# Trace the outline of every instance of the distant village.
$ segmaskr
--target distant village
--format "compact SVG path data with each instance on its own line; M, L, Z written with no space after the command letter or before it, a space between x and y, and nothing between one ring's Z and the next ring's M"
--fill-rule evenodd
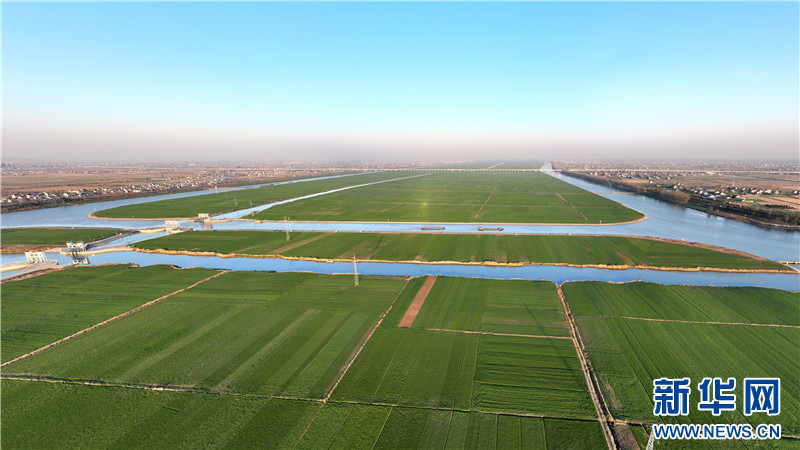
M377 170L424 166L432 163L411 161L367 162L319 162L235 163L195 163L191 162L126 164L122 163L61 163L17 164L6 162L0 164L4 181L3 191L0 197L0 207L4 212L48 206L120 198L236 186L307 177L334 175L365 170ZM48 177L58 175L90 175L96 178L107 175L107 181L93 182L94 186L41 190L31 188L15 190L8 187L8 181L16 177ZM142 175L143 181L139 183L120 182L127 175ZM193 173L193 176L164 176L164 173L184 172Z

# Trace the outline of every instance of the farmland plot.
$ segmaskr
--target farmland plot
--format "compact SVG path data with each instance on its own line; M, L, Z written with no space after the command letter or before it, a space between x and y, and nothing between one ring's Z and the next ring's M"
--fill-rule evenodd
M286 215L296 220L337 221L453 222L500 223L547 223L588 224L623 222L640 219L643 215L617 203L541 173L450 173L429 175L424 177L393 182L389 185L375 185L276 206L255 215L259 220L281 220Z
M2 447L7 448L63 448L70 447L93 448L207 448L211 447L252 448L257 447L274 448L297 441L319 408L319 403L307 401L212 395L178 392L157 392L148 390L3 380Z
M575 315L634 317L675 320L791 325L800 326L800 305L796 293L774 289L751 287L721 287L673 286L650 283L629 283L618 285L601 282L574 282L565 284L563 289L569 300L571 310Z
M477 335L473 334L399 329L389 329L382 327L375 334L331 396L333 401L350 401L379 404L500 412L521 412L568 418L593 418L595 414L572 342L565 339Z
M549 282L536 282L517 280L506 281L450 277L439 279L428 296L414 324L414 328L429 329L461 330L548 336L569 336L562 305L556 293L555 285Z
M783 435L800 435L800 367L797 356L800 352L800 329L794 325L787 327L785 323L796 323L797 294L762 288L704 288L680 286L662 286L637 283L621 285L594 283L567 283L564 288L605 398L615 417L640 421L654 421L652 399L653 379L690 377L697 395L696 386L704 377L737 378L736 396L738 402L736 411L724 411L719 418L696 408L696 400L691 400L690 415L676 420L693 423L781 423ZM781 378L781 413L778 417L761 414L744 417L741 401L743 397L742 383L745 377ZM703 320L722 323L683 323L678 320ZM777 323L778 327L746 325L750 322L762 324ZM637 316L651 319L641 321ZM621 314L628 318L614 317ZM661 418L666 421L677 419Z
M431 449L454 448L504 449L517 448L535 449L556 448L602 448L605 444L599 423L595 421L579 421L503 415L488 413L402 408L404 407L372 406L336 403L327 403L297 448L422 448Z
M291 234L291 241L287 242L285 233L265 231L194 231L170 235L137 243L137 247L150 250L193 251L246 255L262 255L325 259L349 259L389 261L419 261L423 262L450 261L469 263L494 262L512 264L550 264L603 265L738 269L758 270L762 269L790 271L787 267L771 261L699 247L649 239L611 236L507 235L495 234L475 235L471 234L403 233L298 232Z
M205 390L269 395L278 394L301 398L320 398L328 391L341 368L381 313L387 309L405 283L402 279L383 277L363 277L359 289L353 288L351 277L304 274L281 274L232 272L132 315L34 356L8 366L7 371L43 374L66 378L97 379L126 383L193 386Z
M135 268L124 265L112 265L96 267L75 267L31 278L2 284L2 330L1 334L2 358L4 362L39 348L162 296L183 288L212 275L215 271L204 269L185 269L177 270L167 266L154 266ZM140 283L145 278L148 283Z

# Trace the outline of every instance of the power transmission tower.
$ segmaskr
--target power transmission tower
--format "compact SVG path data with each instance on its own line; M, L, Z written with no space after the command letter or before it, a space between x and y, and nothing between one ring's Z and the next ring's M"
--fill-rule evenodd
M288 223L288 217L285 216L284 219L285 223L286 239L288 242L290 239L290 235Z

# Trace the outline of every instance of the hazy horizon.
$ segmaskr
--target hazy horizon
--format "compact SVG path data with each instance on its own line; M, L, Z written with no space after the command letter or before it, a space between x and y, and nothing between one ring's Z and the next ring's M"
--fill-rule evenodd
M261 161L538 159L542 160L623 159L684 160L799 160L800 139L800 7L797 2L450 3L40 3L2 2L3 113L2 157L4 161Z

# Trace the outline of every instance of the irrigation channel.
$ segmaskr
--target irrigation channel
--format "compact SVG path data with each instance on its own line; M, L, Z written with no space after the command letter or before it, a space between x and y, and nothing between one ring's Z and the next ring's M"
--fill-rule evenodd
M646 214L648 219L636 223L617 225L502 225L502 233L519 234L587 234L661 237L710 244L739 250L774 260L800 260L800 232L763 228L672 205L653 199L565 176L551 170L549 163L542 168L545 173ZM358 269L359 274L406 276L437 275L508 279L548 280L558 283L569 281L594 280L615 282L646 281L664 284L681 284L727 286L761 286L793 291L800 291L800 274L699 272L635 269L618 270L594 268L541 265L515 267L450 264L419 264L376 262L359 262ZM235 270L266 271L303 271L328 274L339 273L352 273L352 263L303 261L274 258L226 258L207 256L149 254L126 250L89 255L91 264L132 263L140 265L169 264L181 267L200 267ZM180 225L194 229L247 230L333 231L459 233L483 233L477 228L488 224L424 224L426 228L439 227L443 230L422 229L423 224L380 222L348 223L326 222L256 222L236 219L272 206L309 197L306 196L246 209L214 217L221 222L203 223L181 221ZM159 220L100 220L87 217L93 212L125 205L214 193L219 191L210 190L10 213L2 215L2 227L106 227L126 229L140 229L163 226L164 222ZM136 234L111 243L107 247L131 243L156 237L161 234ZM24 255L1 255L0 260L3 264L24 260ZM61 265L72 264L71 257L55 256ZM4 278L19 273L15 271L1 274Z

